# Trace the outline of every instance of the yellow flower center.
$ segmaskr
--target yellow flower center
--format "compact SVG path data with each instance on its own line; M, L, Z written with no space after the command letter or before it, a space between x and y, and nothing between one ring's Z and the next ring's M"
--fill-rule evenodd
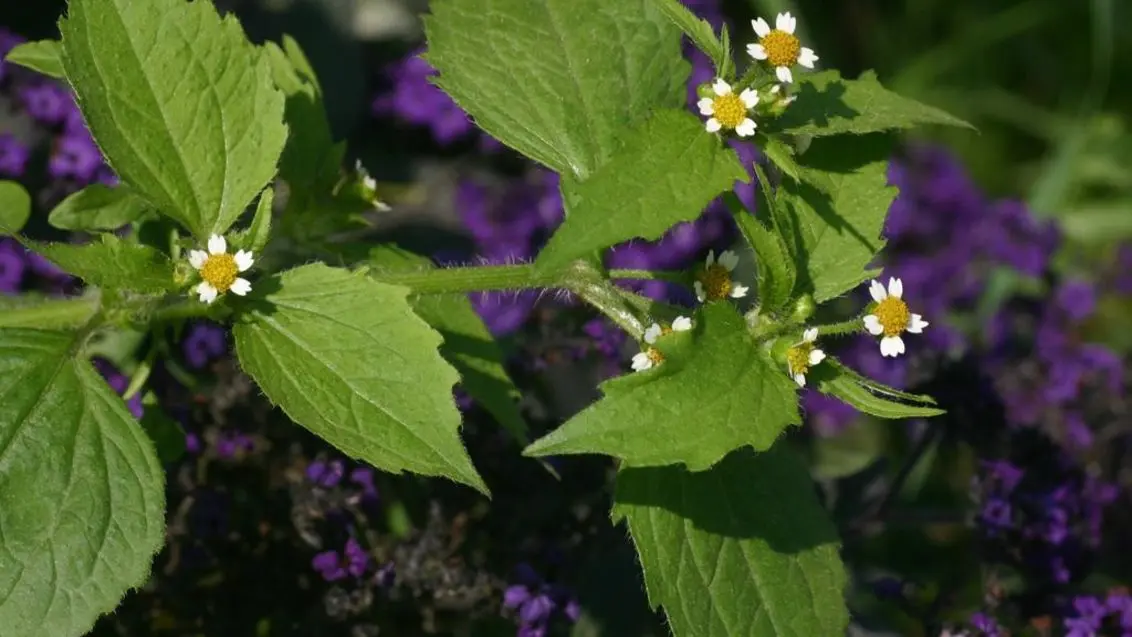
M791 374L805 374L809 369L809 357L814 348L814 344L807 342L803 342L790 348L787 352L786 358Z
M649 347L645 353L648 358L652 363L655 366L660 364L664 361L664 357L661 352L654 347Z
M713 110L715 119L720 123L722 127L729 129L735 129L747 118L747 107L739 96L733 93L729 93L721 96L716 96L713 102Z
M201 268L200 273L203 280L211 285L220 293L227 293L238 277L239 271L233 255L223 254L209 255L207 259Z
M760 41L767 55L767 60L773 67L790 67L797 63L800 55L801 45L797 37L789 33L776 29L770 32Z
M884 336L897 336L906 329L910 321L910 314L908 306L903 300L891 296L878 303L874 311L883 330Z
M717 300L729 298L732 288L731 272L723 266L718 264L714 264L705 268L700 274L699 279L703 289L705 300Z

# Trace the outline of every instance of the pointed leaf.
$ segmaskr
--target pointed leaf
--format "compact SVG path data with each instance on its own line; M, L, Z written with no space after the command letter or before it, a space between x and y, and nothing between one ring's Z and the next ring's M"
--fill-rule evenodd
M165 538L164 475L150 441L119 398L87 362L72 358L74 334L25 329L4 329L0 331L0 525L0 622L4 637L69 637L87 634L100 614L111 612L128 589L141 586L149 575L153 557Z
M56 228L75 231L109 231L118 229L139 219L151 208L149 204L125 187L110 188L101 184L92 184L68 196L55 207L49 215L48 222Z
M794 383L749 336L743 319L729 303L719 302L707 304L695 319L703 324L684 361L667 360L654 370L617 379L602 386L606 396L530 446L524 454L536 456L589 453L599 453L618 457L633 465L650 466L682 463L695 472L712 466L730 451L747 445L759 450L768 449L789 425L801 422ZM679 368L666 373L665 367L676 364Z
M261 193L251 224L248 228L233 234L232 241L234 246L249 250L255 254L260 254L269 241L271 231L274 199L274 188L268 187Z
M698 17L678 0L653 0L658 8L688 37L697 48L711 59L720 76L726 77L726 67L731 58L730 53L715 33L714 29L710 23Z
M60 58L61 47L59 42L54 40L42 40L22 43L12 48L5 57L5 61L27 68L52 78L59 79L66 79Z
M462 387L476 400L523 446L529 444L527 425L518 407L519 391L505 369L503 352L465 294L421 295L410 297L409 301L418 315L439 332L444 340L439 352L459 373ZM370 252L370 261L379 268L400 269L432 269L432 262L427 258L388 246L381 246Z
M26 224L31 214L31 198L22 184L12 181L0 181L0 236L18 234Z
M850 405L865 413L887 419L914 418L924 418L945 414L945 410L934 407L935 401L929 396L909 394L886 386L866 378L846 367L839 362L831 359L813 375L815 383L820 391L835 396ZM897 401L892 398L898 398L906 402Z
M475 119L477 125L505 144L559 172L583 180L612 154L622 129L640 121L657 108L679 108L684 102L688 66L681 53L679 32L650 0L439 0L430 4L432 14L425 17L429 62L440 71L435 82Z
M100 287L145 292L162 292L176 289L173 265L165 254L149 246L127 242L112 234L102 234L99 239L85 245L25 241L29 248L40 254L67 272L81 278L88 283Z
M873 71L864 72L857 80L842 79L837 70L801 75L796 93L797 98L778 119L768 123L768 131L789 133L795 135L829 136L846 133L861 134L911 128L926 125L940 125L973 128L970 124L943 111L889 91L880 84Z
M212 2L187 2L183 0L70 0L66 17L59 23L63 39L63 63L91 132L119 177L162 212L186 226L199 239L227 230L276 172L276 165L288 132L283 122L283 96L273 85L267 59L248 41L234 15L220 18Z
M855 287L874 274L867 267L885 244L880 235L888 209L898 190L888 185L886 170L892 139L882 135L816 138L800 163L801 182L786 180L778 190L777 201L780 213L776 219L797 264L799 291L810 292L818 303L831 299Z
M299 267L258 283L249 298L250 308L240 316L233 330L240 363L273 402L279 405L290 417L348 455L395 474L407 470L426 475L445 477L487 492L461 443L458 431L461 420L451 393L459 375L436 352L442 338L414 314L406 299L408 290L319 264Z
M675 637L805 637L844 635L849 621L843 594L847 579L840 557L836 530L818 501L806 466L782 441L765 452L756 454L746 450L731 454L708 472L690 473L676 467L626 468L619 472L613 512L615 519L624 518L639 554L649 598L654 605L663 606Z
M563 267L573 260L607 247L638 237L648 240L658 239L675 224L696 219L708 204L721 193L732 188L736 181L747 181L749 177L732 150L720 144L717 138L705 131L703 123L685 111L665 110L659 112L638 129L628 133L624 145L585 182L563 177L562 188L566 219L539 256L537 264L540 269L550 271Z

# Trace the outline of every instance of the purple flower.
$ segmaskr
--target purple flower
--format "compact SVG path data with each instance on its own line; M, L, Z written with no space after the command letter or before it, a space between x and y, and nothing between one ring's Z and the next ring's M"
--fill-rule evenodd
M6 238L0 238L0 293L7 294L14 294L19 291L24 276L25 268L24 250L11 240Z
M66 134L57 139L55 147L49 160L48 170L52 177L63 180L70 179L84 184L90 183L94 180L103 164L101 153L91 137L85 130Z
M819 436L833 436L841 432L855 421L860 415L856 409L836 398L811 389L805 389L802 393L801 406L807 422Z
M375 478L373 470L367 467L359 467L352 470L349 476L349 480L361 488L363 499L374 500L378 498L378 492L374 482Z
M312 566L326 581L331 582L343 579L351 575L359 579L365 572L369 564L369 557L366 552L354 538L348 538L342 553L331 550L316 554L312 560Z
M94 358L92 363L96 370L103 376L110 388L118 394L123 395L129 387L130 379L121 373L109 362L100 358ZM140 419L144 412L141 400L141 392L139 391L125 403L133 417Z
M54 82L40 82L25 86L20 91L21 102L28 114L42 124L49 126L54 126L63 122L66 118L69 111L76 108L69 91Z
M328 463L321 461L316 461L311 463L306 470L306 474L309 480L322 487L327 488L332 488L338 485L342 480L344 473L344 466L341 460L334 460Z
M993 617L983 612L977 612L971 616L970 623L975 629L980 630L985 637L999 637L1003 634L999 625Z
M218 456L222 458L229 459L235 458L240 452L251 452L254 448L254 440L249 436L239 432L219 435L216 441L215 448Z
M226 331L221 327L210 323L197 323L191 327L182 344L182 348L187 362L194 369L201 369L211 361L227 353Z
M532 597L522 604L519 613L520 620L525 623L530 624L534 624L543 622L547 620L555 607L554 602L546 594L540 594Z
M527 586L523 585L514 585L509 587L504 591L503 602L505 608L512 609L517 609L531 599L531 593Z
M1056 291L1054 301L1056 308L1066 316L1071 322L1079 322L1091 316L1096 306L1096 291L1091 283L1081 280L1072 280L1063 283Z
M469 116L443 91L428 80L438 72L420 56L423 51L418 50L391 67L387 73L393 84L390 93L379 96L373 103L373 112L377 115L395 117L411 124L427 127L436 141L443 145L448 145L470 136L477 131Z
M0 175L13 178L23 177L25 171L30 152L27 146L10 134L0 134Z

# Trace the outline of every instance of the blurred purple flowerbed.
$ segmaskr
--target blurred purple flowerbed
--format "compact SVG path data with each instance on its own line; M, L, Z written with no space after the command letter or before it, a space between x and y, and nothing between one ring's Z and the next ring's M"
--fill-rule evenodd
M903 358L885 359L868 336L844 338L832 348L850 366L883 383L935 396L949 414L931 421L870 421L837 400L805 390L806 427L795 439L813 458L815 479L841 530L853 587L849 599L859 634L952 635L1132 635L1132 597L1124 587L1132 570L1132 514L1126 458L1132 448L1128 358L1088 338L1090 322L1105 299L1132 296L1132 245L1107 270L1063 275L1055 260L1063 241L1056 225L1038 219L1017 201L988 198L944 147L910 143L890 162L889 181L901 189L885 225L884 275L902 278L906 296L933 324ZM445 482L384 474L346 459L275 412L237 369L225 328L190 323L147 385L157 404L129 403L138 417L172 418L182 452L168 459L168 539L149 583L97 625L94 635L519 635L666 635L663 618L648 608L626 533L607 519L612 462L576 456L552 461L560 480L520 452L485 410L457 390L468 447L494 495L492 502ZM563 216L556 174L522 162L475 126L428 78L433 70L413 52L377 76L371 115L382 123L429 133L433 144L419 151L473 166L455 185L452 203L475 253L436 252L437 262L511 263L532 259ZM472 294L474 306L509 354L509 368L523 392L522 408L535 433L551 429L595 397L597 381L626 372L634 347L618 329L569 298L536 292ZM21 180L35 196L40 232L50 233L45 214L63 197L91 183L115 184L66 89L49 79L0 62L0 99L8 113L0 133L0 178ZM736 233L723 205L712 205L697 222L674 227L660 242L619 245L605 255L610 267L680 269L731 243ZM0 293L75 294L79 283L10 240L0 238ZM689 291L656 281L639 284L652 297L691 304ZM1025 283L994 303L987 302L1003 270ZM124 392L129 380L107 359L96 364L115 391ZM694 69L688 93L712 75L706 58L688 50ZM862 294L824 308L833 319L848 316L865 302ZM717 26L723 18L715 1L686 2ZM755 147L735 143L746 162L760 159ZM0 54L21 39L0 30ZM753 187L737 193L755 210ZM489 176L482 167L507 165Z

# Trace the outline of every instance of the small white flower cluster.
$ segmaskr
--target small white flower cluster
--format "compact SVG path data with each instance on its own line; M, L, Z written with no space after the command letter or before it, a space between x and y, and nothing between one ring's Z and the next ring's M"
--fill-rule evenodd
M664 356L653 346L661 336L672 332L683 332L692 329L692 322L690 318L685 316L678 316L668 329L655 322L644 331L644 341L649 347L635 355L632 360L632 370L637 371L645 371L663 362Z
M759 41L747 45L747 53L755 60L766 63L772 67L779 82L769 89L769 99L781 108L792 102L794 97L781 97L782 85L793 83L792 68L798 65L812 70L819 58L811 48L802 46L795 33L797 21L788 11L777 16L774 30L762 17L752 21L752 27ZM700 113L708 118L705 125L708 132L714 133L733 130L740 137L749 137L755 134L758 125L749 113L761 102L758 92L750 88L743 89L737 96L733 87L722 78L717 78L712 85L713 96L704 96L696 103Z

